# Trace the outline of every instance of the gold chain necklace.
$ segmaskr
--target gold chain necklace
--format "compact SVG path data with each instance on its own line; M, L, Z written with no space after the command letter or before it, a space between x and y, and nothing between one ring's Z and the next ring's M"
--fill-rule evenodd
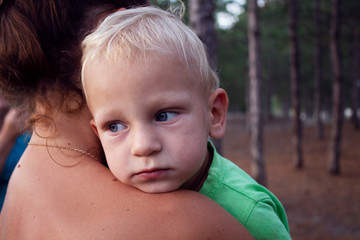
M52 148L65 149L75 151L86 155L96 160L98 160L98 158L92 154L84 150L76 148L71 147L59 146L43 144L29 143L28 144L28 145L37 146L48 147Z

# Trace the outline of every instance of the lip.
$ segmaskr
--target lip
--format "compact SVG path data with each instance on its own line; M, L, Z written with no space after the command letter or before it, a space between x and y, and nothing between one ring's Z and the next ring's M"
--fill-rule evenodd
M143 170L135 174L135 176L141 178L145 180L149 180L156 179L160 178L167 174L170 170L169 168L152 168L154 169L149 169Z

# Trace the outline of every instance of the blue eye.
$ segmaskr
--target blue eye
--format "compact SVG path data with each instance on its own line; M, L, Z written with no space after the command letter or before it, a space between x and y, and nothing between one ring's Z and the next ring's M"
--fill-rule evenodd
M156 121L162 122L170 120L176 116L177 114L178 113L170 112L163 112L159 113L156 117Z
M126 126L120 123L110 123L108 126L109 131L112 132L117 132L125 129L126 127Z

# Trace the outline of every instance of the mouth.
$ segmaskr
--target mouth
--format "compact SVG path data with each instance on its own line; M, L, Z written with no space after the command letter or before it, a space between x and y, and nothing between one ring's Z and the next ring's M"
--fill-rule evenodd
M160 178L167 174L170 170L169 168L155 168L151 169L147 169L139 172L135 174L135 176L139 177L145 180L148 180Z

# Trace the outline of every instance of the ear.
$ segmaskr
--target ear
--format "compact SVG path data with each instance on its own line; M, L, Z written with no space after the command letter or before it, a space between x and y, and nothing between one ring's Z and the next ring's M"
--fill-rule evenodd
M210 131L209 132L210 137L214 139L219 139L223 137L225 133L226 121L227 111L229 102L227 94L225 90L220 88L217 88L209 97L209 106L211 113Z
M90 124L93 130L97 137L99 137L98 131L95 123L94 119L91 119L90 122Z

